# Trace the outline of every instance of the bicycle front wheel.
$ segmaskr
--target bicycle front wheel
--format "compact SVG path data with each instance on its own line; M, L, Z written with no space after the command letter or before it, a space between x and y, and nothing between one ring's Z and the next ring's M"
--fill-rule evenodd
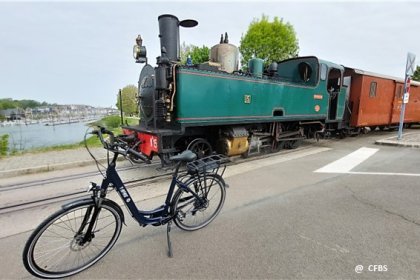
M214 220L221 210L224 204L226 192L225 189L225 183L222 177L216 174L208 174L198 179L194 179L186 185L201 199L199 199L191 193L180 188L176 193L171 207L176 214L174 218L175 224L180 228L187 231L191 231L200 229L204 227Z
M24 249L23 256L23 261L26 269L32 274L38 277L45 278L58 278L70 276L80 272L89 267L99 260L112 248L119 236L122 226L122 219L118 210L114 205L105 200L97 213L96 219L94 219L95 205L93 201L83 201L67 208L58 211L43 222L32 234L28 240ZM93 224L91 232L87 233L90 224Z

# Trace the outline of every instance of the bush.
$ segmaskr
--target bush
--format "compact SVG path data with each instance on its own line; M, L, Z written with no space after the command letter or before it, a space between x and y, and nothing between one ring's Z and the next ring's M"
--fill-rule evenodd
M9 136L10 135L6 134L0 137L0 157L2 157L7 156L8 152Z
M91 125L94 126L101 126L105 127L110 130L117 128L119 128L121 125L121 121L120 116L116 115L110 115L112 116L107 116L98 121L92 123Z
M108 116L103 119L104 123L105 121L105 125L108 129L112 129L119 128L121 125L121 121L120 116L114 115L112 116Z

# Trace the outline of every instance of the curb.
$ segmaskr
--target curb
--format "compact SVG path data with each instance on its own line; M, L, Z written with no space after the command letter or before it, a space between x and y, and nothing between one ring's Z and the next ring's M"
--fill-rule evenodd
M375 144L381 145L394 146L405 147L416 148L420 148L420 144L419 142L415 142L409 143L411 142L405 142L401 140L400 141L396 140L386 139L382 139L384 140L377 140L376 139Z
M394 136L379 140L375 140L375 144L381 145L396 146L403 147L416 148L420 148L420 134L418 133L407 133L403 135L401 140L397 140L397 136Z
M62 170L70 168L78 167L82 167L94 164L94 160L85 160L83 161L79 161L64 163L44 165L42 166L32 167L19 169L15 169L3 171L0 171L0 177L4 178L11 177L15 177L21 175L35 174L36 173L52 171L57 170ZM97 160L102 163L106 162L107 158L102 159Z

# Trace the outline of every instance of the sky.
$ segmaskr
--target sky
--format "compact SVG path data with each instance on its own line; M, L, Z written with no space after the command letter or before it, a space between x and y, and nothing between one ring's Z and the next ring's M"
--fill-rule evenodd
M213 46L219 42L221 33L228 32L230 43L238 46L241 38L246 32L251 21L267 14L271 19L276 16L293 25L299 41L299 56L313 55L346 66L400 78L404 77L408 52L415 53L419 58L415 61L420 64L420 1L232 1L168 1L139 1L117 2L106 1L52 2L4 2L0 0L0 98L27 99L62 104L82 104L106 107L115 106L118 90L129 84L136 85L143 64L136 64L132 56L132 48L139 33L147 50L149 64L154 66L159 55L158 16L162 14L172 14L181 19L195 19L200 24L193 28L180 28L180 41L199 46Z

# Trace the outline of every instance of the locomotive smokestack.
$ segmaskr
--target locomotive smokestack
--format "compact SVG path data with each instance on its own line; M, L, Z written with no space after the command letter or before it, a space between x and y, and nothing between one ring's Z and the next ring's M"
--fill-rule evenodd
M178 61L180 56L179 27L179 22L178 18L172 15L162 15L158 17L159 24L160 38L161 51L164 47L166 50L166 54L170 61ZM163 57L163 52L162 55Z
M186 27L193 27L197 25L197 21L193 20L184 20L180 22L176 16L167 14L158 16L159 25L159 29L160 35L159 33L161 48L161 52L163 48L165 48L167 57L169 58L169 61L180 61L180 45L179 30L179 26Z

